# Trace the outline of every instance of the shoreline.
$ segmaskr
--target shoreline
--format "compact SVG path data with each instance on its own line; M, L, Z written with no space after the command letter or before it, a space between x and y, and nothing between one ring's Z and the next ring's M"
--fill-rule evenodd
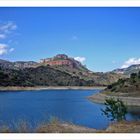
M106 95L102 93L98 93L96 94L95 94L91 96L88 97L89 100L95 103L100 103L102 104L106 101L104 100L110 98L119 99L123 101L125 105L129 106L133 106L140 107L140 98L136 97L128 97L116 96L112 96Z
M89 90L98 89L102 90L106 88L105 87L99 86L90 87L86 86L43 86L29 87L24 87L12 86L8 86L6 87L0 87L0 91L25 91L40 90Z

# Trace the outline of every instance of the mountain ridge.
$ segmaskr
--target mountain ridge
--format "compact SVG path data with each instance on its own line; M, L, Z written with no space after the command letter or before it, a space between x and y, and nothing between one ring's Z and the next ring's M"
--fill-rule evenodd
M46 58L44 63L44 61L40 62L28 61L20 61L12 62L4 60L0 60L0 69L1 73L3 76L3 81L1 80L0 84L7 86L12 85L16 80L17 85L30 86L47 86L45 85L52 86L81 86L106 86L115 82L122 77L121 75L113 73L114 72L106 73L93 72L89 70L79 62L75 60L72 58L70 58L70 61L68 56L63 54L61 55L59 54L52 58L47 59ZM9 82L9 85L5 83L7 82L5 81ZM51 74L54 73L54 75ZM16 86L16 84L13 85Z
M140 64L134 64L136 65L132 65L126 68L122 68L113 70L112 72L119 74L121 74L129 76L133 73L138 73L140 70Z

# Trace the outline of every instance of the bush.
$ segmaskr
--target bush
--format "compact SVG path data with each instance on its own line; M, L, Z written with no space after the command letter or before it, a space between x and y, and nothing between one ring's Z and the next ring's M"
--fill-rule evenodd
M127 108L124 104L120 99L115 100L114 98L108 98L110 99L106 99L104 104L105 104L106 107L105 110L102 110L103 114L107 116L107 117L111 119L111 121L121 121L127 119L125 117L127 113Z
M137 73L132 73L130 77L131 79L135 79L137 77Z

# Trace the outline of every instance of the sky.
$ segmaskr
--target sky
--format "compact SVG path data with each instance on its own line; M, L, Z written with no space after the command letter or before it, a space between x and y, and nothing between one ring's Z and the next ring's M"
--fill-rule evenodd
M34 7L30 8L12 7L7 8L1 7L0 10L0 59L3 59L11 61L38 61L43 58L53 57L57 54L66 54L71 57L73 57L77 60L81 62L88 68L93 71L98 72L103 72L110 71L117 68L125 68L133 64L140 64L140 8L125 8L91 7L67 8L69 7L48 7L40 8Z

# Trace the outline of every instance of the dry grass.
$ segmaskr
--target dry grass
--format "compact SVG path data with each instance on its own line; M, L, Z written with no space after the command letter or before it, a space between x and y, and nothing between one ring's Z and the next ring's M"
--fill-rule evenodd
M94 129L84 127L75 125L71 123L67 123L59 121L58 119L53 117L53 119L52 117L48 123L46 122L41 123L36 126L36 128L32 129L30 128L33 128L27 121L21 120L17 122L13 122L12 127L7 127L9 126L5 125L0 126L0 133L85 133L96 132L96 130Z
M130 122L126 121L122 121L120 122L114 123L109 126L104 132L111 133L140 133L140 121L136 121Z
M4 125L0 126L0 133L140 133L140 121L132 121L134 122L123 121L115 123L113 123L105 130L98 130L84 127L72 124L73 123L65 123L60 121L56 118L52 118L48 123L45 122L38 125L37 126L36 128L32 129L31 130L31 125L25 121L21 120L14 124L12 128L6 125Z
M49 122L50 123L44 123L46 122L39 124L41 125L38 125L35 131L39 133L63 133L61 132L65 131L63 127L61 125L60 121L56 118L51 118Z
M12 132L19 133L27 133L31 132L30 125L27 121L23 120L21 120L16 123L14 123L14 131Z
M20 120L16 122L12 122L8 125L5 124L1 125L0 126L0 133L28 133L32 132L31 129L31 128L28 122L24 120Z
M64 123L64 124L59 123L57 124L44 124L39 126L36 130L37 133L95 133L96 131L97 130L93 129L83 127L70 124L66 123L68 124Z
M41 124L41 125L37 127L36 132L39 133L65 133L72 132L72 130L66 127L65 127L59 123L54 123L56 124L50 123L48 124Z
M0 133L10 133L11 131L9 127L5 125L2 125L0 128Z
M44 123L38 126L36 130L37 133L87 133L94 132L97 130L93 129L92 129L80 126L75 125L71 123L67 123L59 121L57 118L52 118L48 124Z

